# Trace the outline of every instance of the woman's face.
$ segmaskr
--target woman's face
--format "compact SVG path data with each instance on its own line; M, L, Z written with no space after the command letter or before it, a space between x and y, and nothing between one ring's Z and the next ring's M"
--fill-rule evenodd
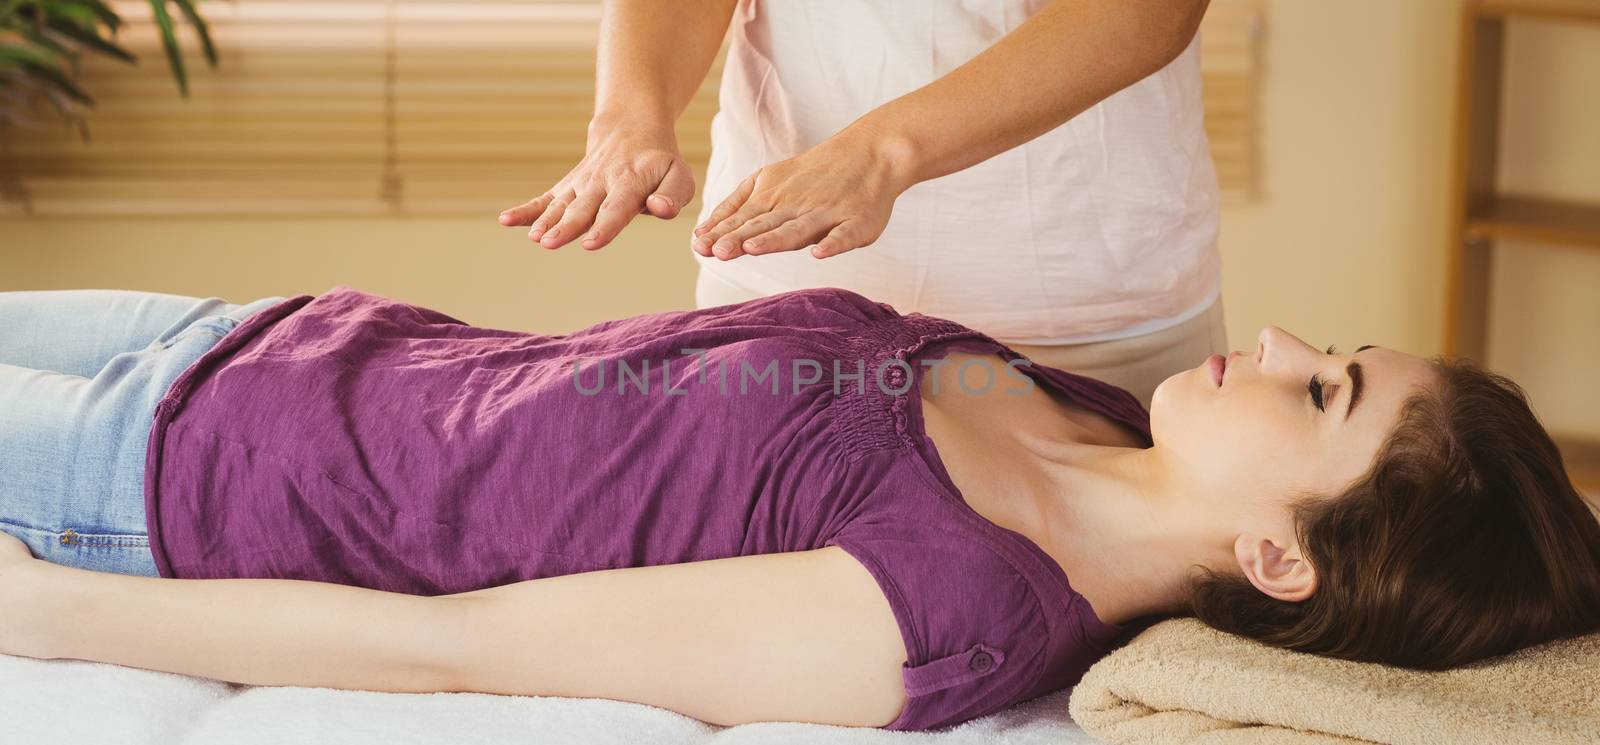
M1258 336L1258 344L1252 351L1229 353L1220 385L1209 362L1167 378L1152 394L1151 425L1155 446L1166 449L1194 496L1253 513L1258 508L1282 507L1298 493L1337 494L1367 471L1384 439L1397 423L1404 400L1437 377L1427 360L1393 350L1369 345L1348 354L1331 354L1313 347L1276 326L1266 326Z

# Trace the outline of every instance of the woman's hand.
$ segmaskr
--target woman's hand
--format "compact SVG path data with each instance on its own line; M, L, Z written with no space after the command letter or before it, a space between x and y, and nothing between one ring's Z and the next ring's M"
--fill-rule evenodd
M672 128L629 127L598 120L590 123L587 153L580 163L545 194L501 213L498 220L504 226L530 226L529 239L555 250L589 229L581 244L587 249L599 249L611 241L637 214L647 213L662 219L672 219L694 197L696 186L690 169L681 156Z
M32 578L28 576L39 562L21 540L0 531L0 653L30 656L42 656L39 640L29 627L27 613L39 614L41 608L29 597L32 590Z
M20 540L4 532L0 532L0 578L4 577L9 569L14 565L22 564L34 560L27 546Z
M764 166L739 185L694 231L693 249L700 255L728 260L744 254L754 255L799 249L815 244L811 254L818 258L830 257L875 242L886 226L896 198L917 181L911 175L911 158L906 146L855 125L795 157Z

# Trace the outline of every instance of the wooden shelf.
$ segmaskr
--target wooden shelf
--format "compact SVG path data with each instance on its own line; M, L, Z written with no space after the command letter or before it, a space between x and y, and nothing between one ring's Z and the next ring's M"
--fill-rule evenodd
M1600 22L1600 4L1590 0L1477 0L1475 10L1478 16L1536 16L1559 20Z
M1579 490L1592 499L1600 499L1600 441L1564 436L1558 436L1554 438L1562 452L1563 460L1569 475L1574 484Z
M1556 243L1600 248L1600 205L1531 197L1499 196L1469 214L1466 223L1467 237L1476 239L1493 238Z
M1522 21L1600 23L1600 0L1464 0L1461 5L1454 154L1447 278L1445 356L1474 358L1482 363L1487 357L1488 313L1490 306L1491 257L1497 243L1509 240L1600 249L1600 203L1501 193L1499 185L1500 129L1504 99L1507 25ZM1600 516L1600 438L1553 435L1570 478Z

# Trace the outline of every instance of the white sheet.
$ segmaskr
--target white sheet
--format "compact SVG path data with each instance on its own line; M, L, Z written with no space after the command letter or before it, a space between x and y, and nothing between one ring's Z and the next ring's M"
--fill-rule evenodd
M103 745L294 745L302 743L336 743L340 745L404 745L410 743L469 743L473 745L599 743L668 745L681 744L873 743L1102 745L1073 724L1067 713L1067 691L1057 692L939 733L905 733L874 729L786 723L760 723L721 728L661 708L609 700L472 694L394 694L310 688L236 686L211 680L82 661L46 661L0 655L0 742L22 745L77 740Z

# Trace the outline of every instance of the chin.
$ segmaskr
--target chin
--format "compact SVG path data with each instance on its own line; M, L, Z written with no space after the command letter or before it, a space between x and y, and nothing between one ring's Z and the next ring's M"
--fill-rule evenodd
M1159 432L1168 431L1164 421L1172 414L1182 418L1182 411L1191 407L1194 403L1191 398L1205 393L1214 392L1215 388L1208 369L1201 367L1175 373L1162 381L1153 392L1149 408L1152 438L1158 442L1161 438ZM1198 385L1206 386L1205 391L1198 391L1194 388Z
M1168 400L1172 396L1176 395L1181 397L1179 390L1182 386L1181 373L1177 373L1162 381L1153 391L1148 410L1150 417L1150 427L1153 438L1159 429L1165 429L1158 424L1164 417L1165 412L1170 409L1173 402Z
M1174 373L1162 381L1153 392L1149 409L1153 416L1159 406L1165 408L1179 402L1185 397L1195 393L1191 388L1197 382L1189 378L1194 376L1195 368Z
M1165 379L1154 389L1149 406L1149 412L1153 415L1164 399L1169 393L1171 386L1174 385L1174 380L1177 376L1176 374Z

